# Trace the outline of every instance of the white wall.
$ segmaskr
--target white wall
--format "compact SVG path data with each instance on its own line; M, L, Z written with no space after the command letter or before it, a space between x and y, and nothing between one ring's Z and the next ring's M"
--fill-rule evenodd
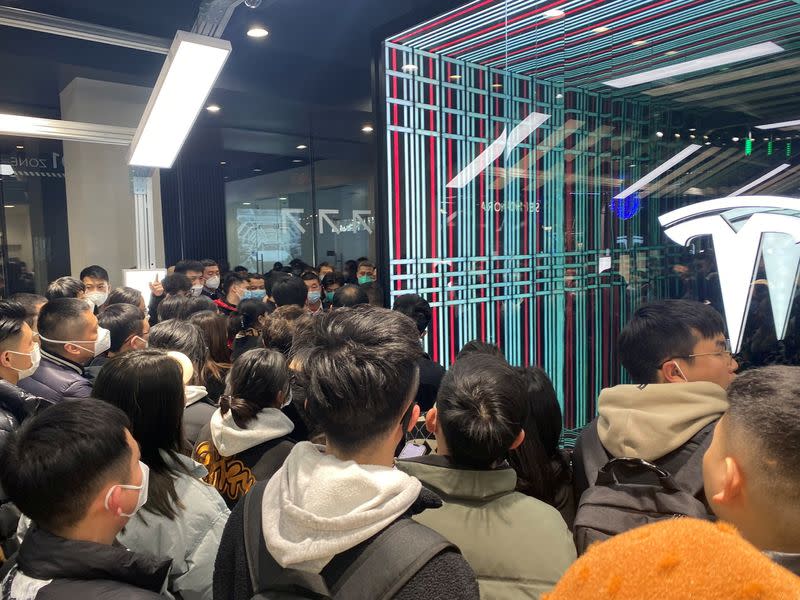
M71 269L75 277L84 266L98 263L109 271L112 286L122 285L122 269L149 266L136 264L135 216L130 171L127 161L128 147L78 142L64 142L64 167L66 183ZM79 78L75 78L61 93L61 113L64 120L129 127L137 127L151 91L147 88ZM156 254L157 266L164 266L164 251L159 178L157 169L153 175Z

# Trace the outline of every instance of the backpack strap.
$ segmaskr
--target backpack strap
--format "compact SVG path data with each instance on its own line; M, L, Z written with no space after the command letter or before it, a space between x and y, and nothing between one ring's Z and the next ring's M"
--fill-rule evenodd
M263 537L261 507L264 493L268 480L262 480L252 487L244 499L244 530L246 559L254 597L266 590L293 592L302 591L308 598L330 598L328 587L321 575L280 566L267 549Z
M702 470L703 458L713 439L712 433L716 425L717 420L707 425L690 439L697 444L691 455L687 461L673 476L674 482L683 490L691 493L696 494L703 489L703 483Z
M582 434L581 439L584 442L582 450L582 460L584 471L589 487L594 486L600 469L609 462L609 455L602 443L599 436L598 425L598 419L594 419Z
M446 550L460 552L458 548L438 533L410 518L401 518L385 529L370 543L339 579L332 589L334 597L343 599L360 598L379 600L389 600L424 566L434 557Z

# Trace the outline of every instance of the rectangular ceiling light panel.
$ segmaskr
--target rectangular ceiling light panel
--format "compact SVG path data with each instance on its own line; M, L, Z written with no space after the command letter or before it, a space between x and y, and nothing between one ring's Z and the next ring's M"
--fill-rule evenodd
M701 58L680 63L602 82L606 85L616 88L625 88L677 76L715 68L734 63L754 59L779 53L785 51L782 47L772 42L762 43L726 52L711 55Z
M132 142L129 163L133 166L171 168L231 51L230 41L179 31L174 40Z
M757 129L766 130L774 129L793 128L800 128L800 120L793 120L789 121L779 122L775 123L755 126Z

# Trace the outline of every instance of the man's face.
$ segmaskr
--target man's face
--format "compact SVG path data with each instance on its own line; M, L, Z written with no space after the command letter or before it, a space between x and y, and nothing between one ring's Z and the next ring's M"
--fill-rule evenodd
M85 277L81 280L84 284L86 289L86 295L94 292L109 293L109 285L108 281L102 279L98 279L93 277Z
M215 265L206 267L203 272L203 276L206 281L211 278L220 276L220 271L219 266Z
M374 278L374 269L370 267L361 265L363 266L358 267L357 274L357 278L365 277L369 277Z
M23 356L23 354L29 354L33 351L34 345L34 338L37 337L27 323L23 323L20 334L14 338L9 339L4 352L0 353L4 366L9 366L18 370L24 370L32 367L32 362L30 356Z
M685 358L675 358L688 382L706 381L715 383L726 390L735 377L735 372L738 368L738 364L728 350L728 345L723 334L719 334L713 338L702 338L697 342L692 351L693 359L689 360Z
M247 290L251 291L260 290L265 290L265 282L263 278L252 278L248 280Z
M316 279L311 279L309 280L303 280L309 292L321 292L321 287L320 282Z
M205 280L203 272L197 271L190 271L192 270L186 272L186 275L189 279L192 284L192 286L201 285L205 284Z
M334 293L341 287L342 287L340 284L336 283L332 283L326 287L326 292L330 293Z
M64 345L64 349L68 354L68 358L79 364L87 364L94 358L95 342L98 337L98 322L96 317L90 309L83 313L82 318L75 330L75 334L70 341L70 343ZM81 344L71 343L74 341Z
M324 266L319 268L319 274L320 278L322 278L328 273L333 272L333 268L330 266Z

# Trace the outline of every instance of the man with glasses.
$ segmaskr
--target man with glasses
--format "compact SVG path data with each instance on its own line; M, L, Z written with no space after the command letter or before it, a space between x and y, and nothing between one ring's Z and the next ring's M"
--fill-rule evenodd
M707 304L689 300L667 300L650 303L639 308L618 337L619 359L630 375L633 385L620 385L602 390L597 402L598 416L582 433L576 445L574 459L576 499L596 480L599 468L613 458L634 458L648 461L674 475L685 467L680 479L691 481L691 493L708 505L703 494L702 460L690 460L708 447L715 424L728 408L726 390L734 379L738 364L732 356L722 316ZM598 458L596 448L602 448L607 456Z

